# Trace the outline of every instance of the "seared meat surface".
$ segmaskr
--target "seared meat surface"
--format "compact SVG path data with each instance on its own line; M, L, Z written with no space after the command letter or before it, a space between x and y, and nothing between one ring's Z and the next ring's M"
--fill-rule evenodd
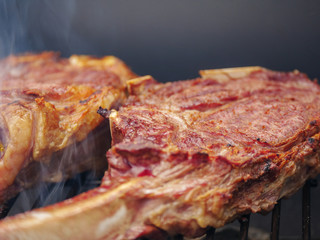
M149 76L128 81L128 89L131 96L119 110L101 111L110 121L113 145L107 154L109 165L101 187L58 204L6 219L0 222L0 239L39 239L45 235L47 239L133 239L143 236L148 236L152 239L165 239L166 234L181 234L192 237L201 235L208 226L220 227L244 214L252 212L270 211L279 198L289 196L300 188L307 179L319 173L320 109L320 87L299 72L285 73L275 72L257 67L202 71L199 79L162 84L157 83Z
M100 106L110 109L119 106L125 96L124 91L125 81L135 76L122 61L114 57L110 56L99 59L86 56L72 56L68 59L60 58L58 54L50 52L46 52L39 54L30 54L18 56L12 56L0 61L0 142L0 201L6 200L22 188L34 183L41 178L52 181L58 181L75 170L74 173L93 167L92 160L98 158L103 159L103 150L94 147L95 137L91 137L88 146L89 151L85 153L79 148L77 149L78 143L87 139L89 133L93 131L104 119L95 113ZM107 148L104 140L100 148ZM62 151L68 147L68 153ZM67 160L64 154L69 155ZM78 150L81 154L76 154ZM106 130L102 130L106 134Z
M113 146L107 154L110 168L105 177L104 186L115 187L133 180L138 181L141 187L132 187L126 195L131 197L130 201L144 202L132 221L137 218L147 227L154 226L175 235L179 233L195 237L199 231L209 226L220 227L242 215L251 212L270 211L278 199L290 195L300 188L306 179L317 174L320 168L319 161L320 89L318 85L299 72L287 73L275 72L259 68L247 68L222 71L202 71L202 78L193 80L162 84L152 83L152 79L148 77L133 81L130 87L133 94L118 112L112 111L110 118ZM145 85L145 89L139 95L140 85ZM242 71L242 75L238 76L237 71Z

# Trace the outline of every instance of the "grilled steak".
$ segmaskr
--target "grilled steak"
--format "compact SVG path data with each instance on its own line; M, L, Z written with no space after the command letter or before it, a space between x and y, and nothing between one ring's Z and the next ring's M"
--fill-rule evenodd
M66 175L85 170L94 166L94 160L98 164L103 158L106 146L106 129L101 128L90 134L104 120L95 113L100 106L110 109L119 105L125 97L124 92L125 81L135 76L122 61L114 57L110 56L99 59L86 56L73 56L68 59L59 58L58 54L50 52L46 52L39 54L30 54L18 56L10 56L0 62L0 186L0 202L11 197L21 189L40 180L59 181Z
M285 73L275 72L257 67L201 71L202 78L165 84L156 83L150 76L128 81L131 95L126 103L117 111L102 111L110 121L113 145L108 152L109 169L106 173L101 187L58 204L6 219L0 222L0 239L40 239L45 235L47 239L133 239L143 236L161 239L165 237L165 232L171 235L180 234L192 237L201 235L208 226L219 227L244 214L252 212L270 211L279 198L288 196L301 187L305 180L318 174L320 167L319 161L320 89L318 85L299 72Z

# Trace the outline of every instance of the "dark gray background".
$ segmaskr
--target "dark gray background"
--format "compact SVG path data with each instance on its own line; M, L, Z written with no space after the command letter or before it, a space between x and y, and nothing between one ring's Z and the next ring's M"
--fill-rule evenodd
M290 70L297 69L308 74L311 78L320 77L320 1L295 1L291 0L277 1L226 1L167 0L155 1L150 0L126 1L122 0L102 1L52 1L32 0L28 1L0 0L0 56L3 57L9 54L30 51L34 52L46 50L60 51L64 57L73 54L88 54L100 56L111 54L120 57L139 75L150 74L160 81L171 81L196 77L199 69L254 65L258 65L277 70ZM300 194L293 198L283 202L283 213L281 235L300 235L301 219ZM313 189L313 232L320 237L320 208L318 204L320 197L319 189ZM270 217L253 216L252 225L261 226L270 230Z
M236 1L168 0L154 1L150 0L74 1L54 1L32 0L28 1L0 0L0 55L5 56L11 53L30 51L52 50L59 51L65 56L72 54L86 54L101 55L112 54L124 59L139 75L150 74L162 81L169 81L196 77L199 69L254 65L259 65L277 70L290 70L297 69L308 74L312 78L320 76L320 2L316 0L312 1L296 1L292 0L276 1Z

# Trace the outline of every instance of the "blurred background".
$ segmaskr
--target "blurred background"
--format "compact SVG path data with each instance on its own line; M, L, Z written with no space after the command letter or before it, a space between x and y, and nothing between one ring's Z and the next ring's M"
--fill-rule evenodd
M5 56L12 53L49 50L60 51L63 56L69 56L70 54L115 55L123 59L140 75L149 74L162 81L170 81L195 77L200 69L255 65L259 65L277 70L290 70L297 69L308 74L311 78L320 77L320 4L319 0L299 1L292 0L274 1L235 0L221 1L166 0L158 1L142 0L128 1L122 0L100 1L94 0L88 1L78 0L58 1L30 0L26 1L0 0L0 56Z
M159 81L172 81L197 77L199 69L219 68L254 65L262 66L276 70L290 71L296 69L306 73L312 78L320 78L320 0L301 1L289 0L277 1L231 0L227 1L191 0L164 0L160 1L140 0L133 1L117 0L106 1L62 0L53 1L35 0L24 1L0 0L0 57L23 52L37 52L45 50L59 51L65 57L75 54L87 54L99 56L114 55L124 60L139 75L151 74ZM281 235L292 236L301 236L301 191L290 199L282 202ZM318 188L312 190L312 233L320 237L320 207L316 205L320 200L320 193ZM270 231L270 214L265 217L254 215L251 220L251 225Z

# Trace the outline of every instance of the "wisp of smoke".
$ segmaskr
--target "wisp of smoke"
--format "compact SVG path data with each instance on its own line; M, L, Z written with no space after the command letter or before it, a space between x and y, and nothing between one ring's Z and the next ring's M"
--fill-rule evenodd
M52 161L40 161L36 167L37 173L37 184L33 187L23 191L15 198L8 214L10 216L35 208L49 205L63 200L78 194L91 188L98 186L103 173L107 167L107 162L105 159L105 164L101 164L101 158L105 158L105 152L110 144L106 142L108 134L107 130L107 123L104 122L102 127L90 134L84 141L72 144L65 149L48 157ZM0 57L2 58L11 54L16 54L24 52L36 52L46 50L62 51L66 54L70 53L70 37L76 38L81 41L72 30L74 14L77 8L75 0L65 1L46 1L36 0L30 1L0 0ZM27 176L23 181L28 182ZM91 171L86 171L86 169L94 169ZM63 45L63 50L58 47Z

